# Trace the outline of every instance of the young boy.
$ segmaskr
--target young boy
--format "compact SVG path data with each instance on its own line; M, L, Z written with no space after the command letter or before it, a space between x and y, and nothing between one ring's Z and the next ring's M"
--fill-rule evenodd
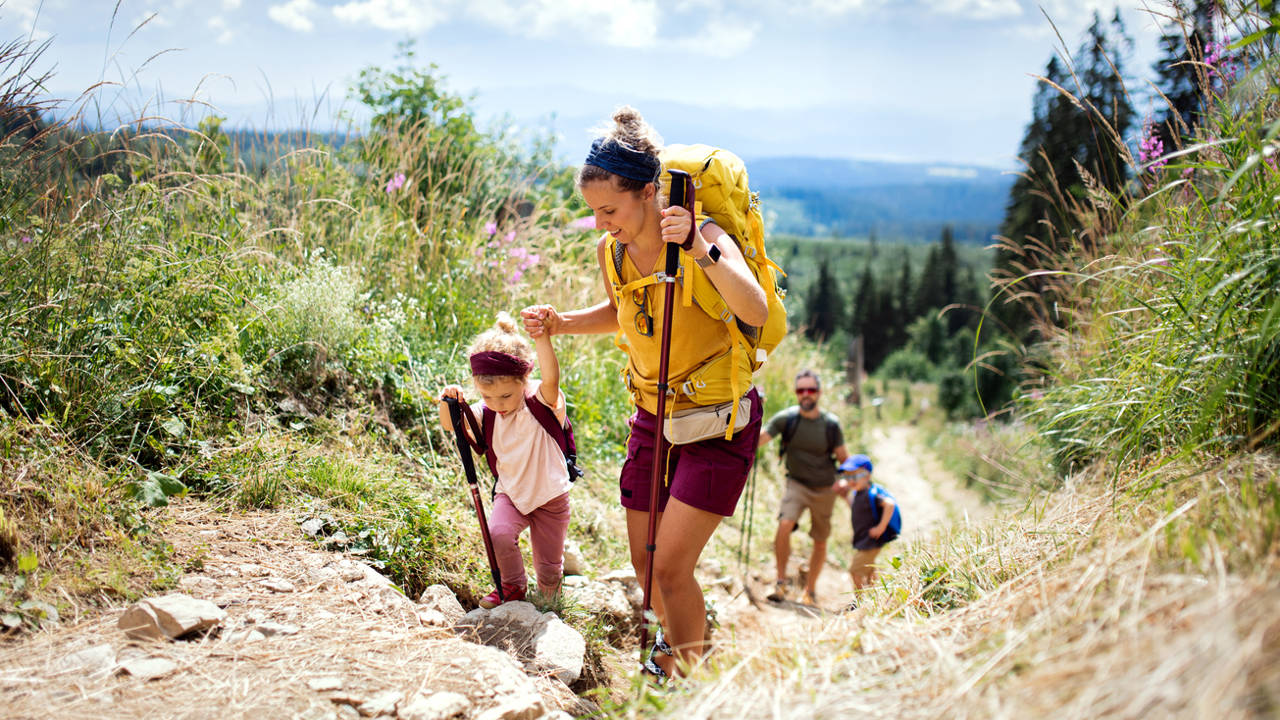
M850 566L850 573L855 590L867 587L872 583L875 573L874 562L882 547L897 537L901 527L901 516L895 500L887 490L871 481L872 463L865 454L856 454L849 457L839 465L840 477L832 489L850 503L852 524L854 533L853 542L855 553ZM853 496L848 495L852 489Z

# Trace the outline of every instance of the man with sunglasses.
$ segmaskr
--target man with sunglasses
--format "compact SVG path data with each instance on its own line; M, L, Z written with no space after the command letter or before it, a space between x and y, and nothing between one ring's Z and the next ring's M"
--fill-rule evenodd
M780 455L785 461L787 486L782 499L777 530L775 535L776 585L768 600L779 601L787 599L790 583L787 568L791 552L790 537L804 511L809 510L813 545L805 586L800 601L805 604L814 605L816 584L826 559L827 541L831 528L831 517L836 496L833 487L837 477L836 465L849 457L838 420L831 413L821 410L818 405L821 393L820 378L814 370L804 369L795 378L797 404L780 411L770 419L760 434L758 447L763 447L775 436L781 437Z

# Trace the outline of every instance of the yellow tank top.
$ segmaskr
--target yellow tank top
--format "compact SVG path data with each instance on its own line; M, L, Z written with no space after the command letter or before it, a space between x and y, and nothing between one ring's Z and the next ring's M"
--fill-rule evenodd
M626 293L616 299L618 323L625 337L629 361L623 375L637 405L652 413L656 413L658 373L659 369L665 284L659 283ZM712 318L695 304L685 306L680 302L681 288L677 282L674 303L668 373L668 388L675 388L709 360L726 353L732 346L732 340L724 322ZM647 274L641 274L628 253L623 253L622 274L623 285L659 271L665 263L664 255L660 254L653 269ZM669 412L697 406L686 394L668 395ZM652 328L651 334L645 334L646 325Z

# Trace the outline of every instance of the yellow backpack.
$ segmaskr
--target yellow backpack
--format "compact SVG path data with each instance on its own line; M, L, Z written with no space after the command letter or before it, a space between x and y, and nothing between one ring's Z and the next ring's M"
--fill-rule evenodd
M766 296L768 317L764 327L756 328L739 322L702 269L685 252L681 251L678 278L683 306L695 303L710 316L725 322L733 342L729 351L706 362L683 383L672 387L672 391L685 394L697 405L712 405L737 400L748 390L752 375L765 361L787 332L786 310L783 301L786 292L777 286L777 273L786 273L766 255L763 219L757 194L750 191L745 165L739 157L729 151L705 145L671 145L661 152L664 189L669 193L670 175L664 170L677 169L690 173L695 191L695 214L700 219L708 216L734 239ZM624 248L610 237L608 242L612 263L607 263L609 277L616 297L660 281L653 275L625 285L620 281ZM737 405L735 401L725 437L730 439L736 421Z

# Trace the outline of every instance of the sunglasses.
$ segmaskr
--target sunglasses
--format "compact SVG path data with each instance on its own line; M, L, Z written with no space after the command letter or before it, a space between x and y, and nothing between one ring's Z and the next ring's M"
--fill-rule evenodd
M641 290L632 290L632 303L639 308L634 317L635 328L637 332L646 337L652 337L654 333L654 318L649 312L649 299L648 288L647 286Z
M817 388L810 388L806 387L804 388L796 388L794 392L798 395L817 394L821 391Z

